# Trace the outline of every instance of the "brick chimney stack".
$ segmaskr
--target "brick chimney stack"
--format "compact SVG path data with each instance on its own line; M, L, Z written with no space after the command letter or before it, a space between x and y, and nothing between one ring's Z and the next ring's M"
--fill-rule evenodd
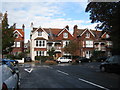
M77 37L78 26L76 24L73 29L74 29L73 34L76 39Z
M22 26L23 32L25 28L25 27L24 23Z
M68 25L64 28L67 28L69 31L69 26Z

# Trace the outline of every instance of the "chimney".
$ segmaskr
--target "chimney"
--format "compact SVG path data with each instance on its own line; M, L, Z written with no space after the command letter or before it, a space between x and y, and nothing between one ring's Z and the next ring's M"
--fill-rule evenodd
M74 30L78 28L78 26L76 24L74 27Z
M13 26L14 29L16 29L16 23L14 23Z
M69 26L68 25L64 28L67 28L69 31Z
M73 29L74 29L73 34L76 39L77 37L78 26L76 24Z
M25 28L25 27L24 23L22 26L23 32Z
M31 26L30 26L33 30L33 22L31 22Z

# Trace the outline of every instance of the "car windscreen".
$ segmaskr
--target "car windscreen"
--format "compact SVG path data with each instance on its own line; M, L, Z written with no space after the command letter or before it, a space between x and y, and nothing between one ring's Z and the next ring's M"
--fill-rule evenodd
M115 60L117 64L118 62L120 65L120 56L115 56Z

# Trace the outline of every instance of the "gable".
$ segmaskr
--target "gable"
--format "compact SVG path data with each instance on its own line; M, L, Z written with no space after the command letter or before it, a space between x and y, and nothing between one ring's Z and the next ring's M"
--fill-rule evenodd
M81 36L87 32L89 32L92 36L96 37L95 36L91 30L86 29L81 33L80 37Z
M68 33L69 34L73 37L73 35L68 31L69 30L65 28L60 32L59 32L58 36L62 34L64 32Z
M23 36L23 34L20 34L22 33L17 30L16 30L12 33L18 33L22 38Z
M65 29L61 31L56 38L56 40L73 40L74 38L72 34L66 29ZM67 34L68 37L64 37L64 34Z
M44 34L48 35L46 31L41 27L37 28L33 28L33 33L31 34L33 34L40 31L46 33Z
M102 38L109 38L110 37L108 33L107 35L106 31L101 37Z

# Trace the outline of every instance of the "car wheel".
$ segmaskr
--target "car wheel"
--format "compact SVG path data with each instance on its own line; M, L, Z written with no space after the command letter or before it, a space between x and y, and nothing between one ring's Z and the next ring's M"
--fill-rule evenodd
M103 72L107 71L105 70L107 69L103 66L99 69Z
M78 62L81 63L81 61Z
M59 61L58 63L60 64L62 62Z

